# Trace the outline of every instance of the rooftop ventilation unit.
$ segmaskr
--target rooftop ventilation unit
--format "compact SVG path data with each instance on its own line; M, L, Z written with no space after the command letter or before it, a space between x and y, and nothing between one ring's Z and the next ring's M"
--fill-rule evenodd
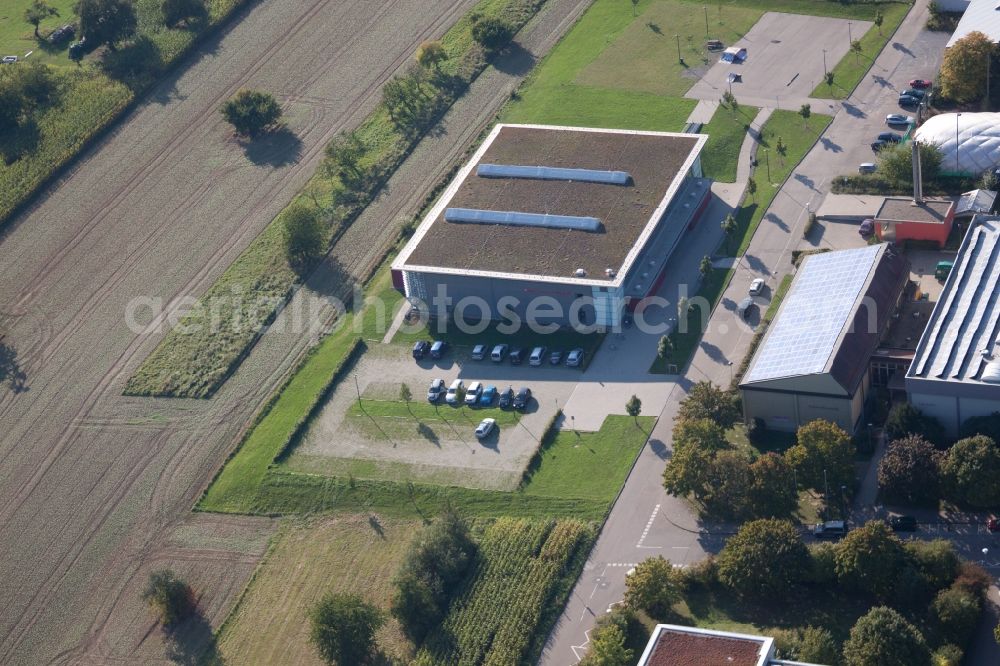
M480 164L477 168L477 176L487 178L514 178L538 180L555 180L584 182L602 184L625 185L631 181L630 173L624 171L592 170L588 169L494 164Z
M498 224L502 225L536 227L554 229L566 229L593 232L601 231L601 223L598 218L517 212L459 208L447 208L444 213L444 219L448 222L484 224Z

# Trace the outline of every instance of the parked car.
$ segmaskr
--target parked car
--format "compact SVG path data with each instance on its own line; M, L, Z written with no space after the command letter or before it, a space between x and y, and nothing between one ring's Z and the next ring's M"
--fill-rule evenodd
M908 96L913 97L919 100L924 98L926 91L913 88L908 88L901 93L901 96Z
M447 342L439 340L438 341L434 341L430 348L430 353L431 357L435 359L439 359L443 357L447 350L448 346Z
M470 384L466 392L465 399L465 405L476 405L483 391L483 385L478 380Z
M865 162L860 164L859 165L858 170L860 174L869 174L874 173L877 169L877 164L869 162Z
M430 343L422 340L413 344L412 354L413 358L419 360L424 358L427 354L430 348Z
M71 60L81 60L88 51L89 47L85 37L78 41L71 43L68 50L68 55Z
M893 531L917 531L917 521L915 517L911 515L891 515L888 521L889 525Z
M569 352L566 358L566 367L579 367L582 363L584 359L584 350L581 348L575 348Z
M497 394L497 388L493 385L487 385L480 396L478 405L487 407L492 405Z
M740 318L746 320L752 311L754 303L751 297L747 296L738 303L737 311Z
M3 57L0 61L4 64L13 64L18 62L18 56L14 55L9 55Z
M460 379L456 379L450 385L445 398L447 404L453 405L458 403L458 394L464 387L464 382Z
M487 352L487 345L483 344L478 344L473 347L471 358L474 360L479 361L484 360Z
M710 51L716 51L725 49L724 44L721 40L715 39L711 39L706 41L705 48Z
M815 525L813 529L813 534L816 539L837 539L841 538L847 534L848 530L846 522L842 521L826 521L826 522Z
M437 402L446 391L445 384L443 379L437 378L432 381L427 393L427 400L432 403Z
M761 278L757 278L752 281L749 288L748 293L751 296L757 296L761 294L764 290L765 286L765 280Z
M870 218L862 221L862 222L859 226L858 232L861 237L866 240L874 236L875 234L875 220Z
M529 365L535 367L543 365L546 355L546 348L540 346L533 349L529 358Z
M511 386L507 388L499 394L498 406L502 409L506 409L511 407L514 397L514 393Z
M916 89L924 89L929 88L933 85L932 81L924 79L914 79L909 82L909 87Z
M906 94L900 94L898 98L898 105L902 107L906 107L917 106L920 102L920 98L912 95Z
M524 410L530 402L532 394L531 390L526 387L521 387L517 393L513 401L513 407L517 410Z
M884 141L890 143L899 143L903 138L900 134L892 132L882 132L875 138L880 141Z
M503 361L507 354L508 350L508 344L499 344L493 347L491 354L491 360L494 362L499 363Z
M914 124L915 120L912 116L901 114L888 114L886 117L886 124L891 126L896 125L907 125Z
M510 349L509 358L511 365L519 365L523 362L524 356L524 352L523 348L519 347L514 347Z
M549 357L549 363L552 365L558 365L562 362L563 358L563 352L560 350L551 350Z
M496 427L496 420L492 418L485 418L480 422L475 431L475 434L478 439L484 439L490 436Z
M70 40L75 36L76 30L72 24L68 24L56 29L49 35L48 39L51 44L58 45Z
M870 147L873 152L878 153L889 145L889 143L885 141L881 140L876 140L870 144Z

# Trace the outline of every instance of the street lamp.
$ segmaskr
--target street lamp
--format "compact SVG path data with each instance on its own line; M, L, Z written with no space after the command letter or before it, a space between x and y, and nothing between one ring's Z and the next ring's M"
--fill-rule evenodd
M872 436L872 430L873 426L872 422L867 424L868 432L868 445L869 451L873 451Z
M730 381L732 385L733 377L733 362L729 359L726 363L730 370Z
M853 44L852 31L851 33L852 22L848 21L849 44L849 45Z
M990 548L985 547L982 549L983 557L983 564L985 567L989 549Z
M707 5L703 7L705 16L706 34L706 38L710 38L709 27L708 11L707 6Z
M677 47L678 57L679 63L683 65L683 59L681 54L681 50L679 38L679 34L675 34L675 36Z
M770 185L771 179L769 167L769 154L767 150L764 150L766 165L767 181Z
M826 49L823 49L823 60L824 78L826 78L828 72L827 68L826 55Z

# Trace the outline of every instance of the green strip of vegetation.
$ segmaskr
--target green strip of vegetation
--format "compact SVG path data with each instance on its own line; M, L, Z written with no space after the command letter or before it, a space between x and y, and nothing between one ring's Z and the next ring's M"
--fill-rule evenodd
M861 38L856 40L860 45L860 54L853 51L846 54L832 69L834 76L833 85L829 86L826 82L819 83L810 96L816 98L847 99L869 70L875 59L885 46L911 8L913 4L890 2L879 3L863 3L849 5L854 9L853 16L859 19L871 21L875 20L876 12L881 12L883 19L882 27L873 26Z
M544 0L481 0L473 12L459 20L440 40L447 58L437 61L422 73L399 76L385 85L382 102L353 134L336 138L327 149L328 159L294 200L268 226L193 307L191 312L170 332L125 385L126 395L210 398L235 369L256 340L260 331L275 315L277 306L290 296L300 275L308 273L323 251L294 268L285 250L284 229L286 218L303 211L324 221L322 248L330 247L360 214L423 136L487 65L487 54L472 38L472 15L501 19L517 30L532 17ZM205 326L209 313L221 326ZM341 298L350 298L349 285L345 285Z
M35 51L30 59L45 62L57 84L58 92L49 103L42 105L23 121L16 132L16 149L9 145L1 147L4 159L0 159L0 225L6 223L17 210L85 147L121 116L131 104L202 40L224 23L245 0L210 0L206 3L207 17L170 28L163 25L161 2L142 0L135 5L138 25L137 36L131 43L105 56L103 61L91 61L81 67L74 66L65 55L66 44L60 47L52 46L45 38L56 26L72 22L75 17L60 1L54 4L61 14L59 18L49 19L42 25L51 27L40 32L40 37L30 49ZM14 28L19 25L30 35L32 29L21 21L24 9L19 1L5 20L0 22L0 37L5 41L18 35Z
M702 168L705 176L719 182L732 183L736 181L738 164L741 148L751 123L759 112L759 108L747 106L737 106L735 110L730 107L724 107L720 105L716 110L710 122L703 127L701 132L708 135L709 139L701 155Z

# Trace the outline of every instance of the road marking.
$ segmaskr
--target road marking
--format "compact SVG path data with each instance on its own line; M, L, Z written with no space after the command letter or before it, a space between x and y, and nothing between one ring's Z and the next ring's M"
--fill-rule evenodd
M573 651L578 663L582 659L582 655L586 653L586 648L590 641L590 630L588 629L585 633L586 640L582 644L578 646L571 646L572 651Z
M638 548L660 548L655 546L650 547L648 546L643 546L643 542L647 536L652 526L661 505L657 504L654 508L636 546Z

